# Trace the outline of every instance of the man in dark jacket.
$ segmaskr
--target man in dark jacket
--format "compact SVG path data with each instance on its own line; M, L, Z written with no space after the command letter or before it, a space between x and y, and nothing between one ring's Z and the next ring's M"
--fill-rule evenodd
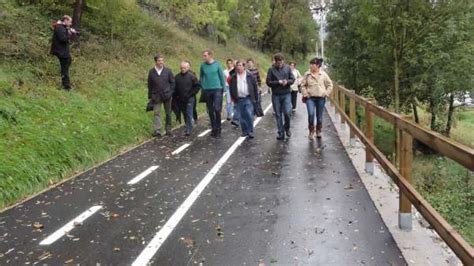
M175 76L175 91L173 95L173 99L176 100L179 110L183 114L185 121L186 127L185 132L185 136L189 136L191 133L193 125L192 124L195 99L195 96L198 92L200 88L199 82L194 74L190 70L190 63L187 61L183 61L180 66L181 72Z
M274 60L275 62L268 72L266 80L266 84L271 88L272 94L272 103L276 119L278 131L277 140L284 140L285 136L290 137L291 135L290 127L291 105L291 85L296 81L289 66L285 64L283 55L278 53L274 55ZM284 117L284 124L283 121L283 115Z
M236 103L239 110L240 118L240 126L242 130L242 137L248 136L249 139L254 139L253 130L254 104L256 103L258 95L258 86L257 82L253 76L250 72L246 71L245 64L243 60L237 60L235 68L236 70L235 74L231 76L230 87L230 93L233 100Z
M163 104L165 109L166 117L166 134L171 134L171 114L172 110L171 106L172 100L172 96L174 92L175 86L175 81L174 76L171 70L164 66L164 58L160 55L156 55L154 58L155 62L155 66L149 71L148 78L148 99L154 103L154 132L152 135L155 137L161 137L161 105Z
M69 46L70 38L77 32L72 28L69 27L72 25L72 19L69 15L64 15L54 26L54 31L52 40L52 44L50 53L58 57L60 63L61 69L62 85L64 89L69 90L71 89L70 81L69 76L69 68L72 61Z

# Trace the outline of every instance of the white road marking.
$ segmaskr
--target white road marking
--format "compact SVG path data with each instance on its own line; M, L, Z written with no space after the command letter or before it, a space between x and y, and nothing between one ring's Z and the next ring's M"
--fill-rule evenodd
M172 155L174 155L178 154L185 149L191 145L190 143L187 143L183 145L174 151L173 150Z
M222 122L220 123L223 123L227 120L224 119L220 121Z
M202 133L198 135L198 137L202 137L206 135L210 132L211 132L211 129L208 129L202 132Z
M150 174L158 168L158 166L152 166L140 174L135 177L126 184L131 185L132 185L137 183Z
M77 226L82 224L84 221L95 213L103 207L98 205L90 208L65 225L49 236L42 241L41 240L40 245L49 245L53 243L68 233L72 230Z
M218 161L200 182L186 199L178 208L162 228L153 238L132 264L134 266L141 266L147 265L165 241L197 199L225 163L246 138L247 137L239 137L234 143ZM254 126L262 119L261 118L255 120ZM265 109L265 113L271 108L271 104Z

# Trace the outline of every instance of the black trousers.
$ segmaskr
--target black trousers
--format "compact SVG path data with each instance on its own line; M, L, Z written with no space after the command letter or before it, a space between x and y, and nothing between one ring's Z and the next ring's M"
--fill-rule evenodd
M291 91L291 97L292 109L296 109L297 101L298 91Z
M61 71L62 85L64 89L68 90L71 88L69 76L69 68L71 64L72 60L71 57L58 57L60 63Z

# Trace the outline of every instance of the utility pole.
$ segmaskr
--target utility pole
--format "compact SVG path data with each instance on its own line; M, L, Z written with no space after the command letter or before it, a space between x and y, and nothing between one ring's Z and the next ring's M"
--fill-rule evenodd
M324 12L326 8L324 0L321 0L319 6L318 4L314 4L311 6L310 7L311 11L319 15L320 23L320 29L319 34L321 53L321 58L325 59L324 58Z

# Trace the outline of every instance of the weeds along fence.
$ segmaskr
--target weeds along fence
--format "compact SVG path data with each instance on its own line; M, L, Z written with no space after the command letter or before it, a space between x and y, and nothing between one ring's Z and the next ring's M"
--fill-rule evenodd
M337 120L349 126L351 143L355 142L357 136L365 146L366 156L366 172L373 174L374 170L374 158L378 162L399 188L399 228L403 230L410 230L412 225L411 208L415 207L454 252L465 265L474 265L474 250L448 222L428 203L414 187L412 183L413 141L415 139L422 142L437 153L453 160L469 170L474 172L474 149L459 143L436 132L424 128L412 121L407 117L389 111L377 105L375 101L358 95L353 91L336 84L330 98L331 105L335 107ZM400 137L400 143L395 152L398 159L398 166L390 161L374 144L374 115L384 120L392 125ZM365 133L356 125L356 112L358 105L364 109Z

